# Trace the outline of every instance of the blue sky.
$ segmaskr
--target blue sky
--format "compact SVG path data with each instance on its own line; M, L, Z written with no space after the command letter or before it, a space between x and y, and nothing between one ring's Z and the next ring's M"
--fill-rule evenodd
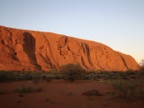
M85 39L96 41L103 43L109 46L115 50L128 54L132 56L136 59L138 63L144 58L144 0L0 0L0 25L17 28L35 30L53 32L75 37Z

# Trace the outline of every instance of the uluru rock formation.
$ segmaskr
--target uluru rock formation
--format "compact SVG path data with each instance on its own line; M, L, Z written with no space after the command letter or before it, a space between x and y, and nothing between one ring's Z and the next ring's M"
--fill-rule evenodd
M76 63L80 64L83 68L91 70L96 70L117 71L124 71L130 69L135 70L139 69L139 65L137 63L131 56L123 54L119 52L115 51L109 47L103 44L96 42L84 40L57 34L54 33L44 32L35 31L23 30L16 29L0 26L0 70L44 70L46 71L50 69L55 68L57 69L62 65L70 63Z

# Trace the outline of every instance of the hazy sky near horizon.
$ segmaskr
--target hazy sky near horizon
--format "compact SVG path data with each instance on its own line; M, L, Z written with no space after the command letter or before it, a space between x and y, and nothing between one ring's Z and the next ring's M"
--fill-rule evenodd
M144 0L0 0L0 25L16 28L25 29L44 31L57 33L75 37L85 39L96 41L107 45L113 49L132 56L136 59L138 63L144 58Z

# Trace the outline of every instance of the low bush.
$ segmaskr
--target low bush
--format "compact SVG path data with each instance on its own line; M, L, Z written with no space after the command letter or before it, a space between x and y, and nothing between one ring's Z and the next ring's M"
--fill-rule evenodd
M64 65L60 67L60 71L63 75L63 77L65 80L69 80L69 81L73 82L74 80L83 79L84 73L85 75L85 70L78 64L66 64L68 65Z
M102 94L97 90L91 90L87 91L83 93L82 94L82 95L91 96L103 96L103 94Z
M43 78L43 72L34 72L24 71L26 72L22 71L0 71L0 82L14 81L25 80L34 80L38 81L38 80Z
M0 72L0 82L4 82L8 80L7 75L6 76L5 72Z
M20 93L27 93L40 92L42 91L42 88L38 87L39 88L34 88L30 86L22 86L18 87L15 91L15 92Z
M142 83L140 81L136 81L126 80L118 80L120 81L116 81L112 83L112 87L115 89L118 96L118 97L122 97L126 99L127 100L131 100L137 98L139 98L143 95L141 94L142 92L140 91L144 90L142 86L141 87Z

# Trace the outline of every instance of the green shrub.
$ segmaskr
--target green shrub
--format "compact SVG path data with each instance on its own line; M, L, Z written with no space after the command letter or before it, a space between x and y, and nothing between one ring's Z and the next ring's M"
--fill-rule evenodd
M66 64L68 65L64 65L60 67L60 71L63 75L63 78L66 80L68 80L72 82L75 80L82 79L84 75L85 72L83 68L78 64Z
M26 72L20 71L0 71L0 82L12 81L27 80L36 80L36 81L40 79L42 79L43 72L32 72L24 71Z
M18 93L27 93L40 92L42 91L42 88L38 87L39 88L35 88L28 86L22 86L18 87L15 91Z
M51 82L52 80L52 78L51 74L45 74L43 77L43 79L47 81L47 82Z
M113 88L116 90L119 97L122 97L128 100L131 100L137 97L139 97L137 96L141 93L139 91L141 87L141 83L138 81L134 81L122 80L118 80L120 81L116 81L112 83Z
M8 80L6 79L8 79L6 74L4 72L0 72L0 82L4 82Z

